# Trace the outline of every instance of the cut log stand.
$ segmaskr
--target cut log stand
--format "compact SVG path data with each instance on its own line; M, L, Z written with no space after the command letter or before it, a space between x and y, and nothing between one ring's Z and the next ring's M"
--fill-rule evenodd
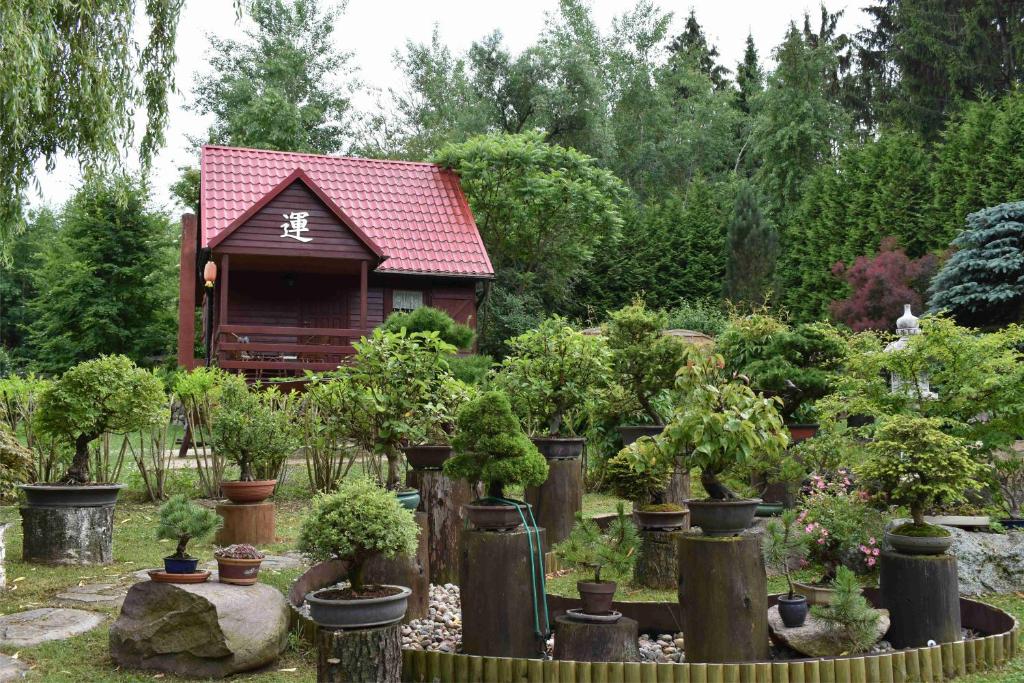
M323 628L317 629L317 683L363 683L372 681L378 683L400 683L402 670L401 627L398 623L380 627L342 631Z

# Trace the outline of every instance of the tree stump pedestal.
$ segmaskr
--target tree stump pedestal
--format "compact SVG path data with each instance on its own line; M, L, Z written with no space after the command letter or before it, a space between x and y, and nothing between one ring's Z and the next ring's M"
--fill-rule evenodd
M316 643L317 651L317 683L363 683L371 681L378 683L400 683L402 670L401 627L398 623L385 626L348 630L317 629Z
M543 569L543 552L537 552L537 536L533 534L534 553L531 559L530 539L524 526L512 531L502 532L465 529L462 537L459 578L463 632L462 651L466 654L495 657L532 658L541 656L545 649L545 643L535 632L538 622L543 631L546 597L542 589ZM538 529L542 542L545 529Z
M216 532L215 541L220 546L235 544L249 544L255 546L267 545L275 542L276 527L275 520L275 505L271 502L246 504L226 503L216 504L216 512L223 518L223 526Z
M434 584L457 583L460 535L465 523L463 506L482 496L482 489L462 480L454 480L448 477L440 469L410 469L407 475L407 486L419 490L421 498L421 506L427 517L427 532L420 537L426 537L429 556L429 582Z
M956 558L951 555L908 555L892 551L882 551L880 566L880 588L882 607L889 609L890 623L887 639L896 649L926 646L931 639L940 644L962 640Z
M383 583L409 587L412 592L408 599L408 606L404 622L425 618L429 612L429 590L430 582L427 523L427 514L423 512L414 512L415 518L420 529L416 556L402 556L390 559L377 556L367 562L364 569L364 580L373 583Z
M687 533L679 541L679 601L682 608L686 662L726 663L768 660L769 654L769 636L767 616L767 579L763 561L760 538L754 535L727 537L709 537Z
M634 567L634 582L640 586L656 589L670 589L678 586L679 576L679 540L688 533L682 530L668 531L640 529L641 543Z
M555 618L555 632L554 659L559 660L597 662L640 662L638 643L638 624L635 620L625 617L614 623L592 623L575 620L565 615Z
M98 565L109 564L113 561L112 548L114 521L114 504L98 506L24 506L20 508L23 528L23 560L27 562L58 565Z
M532 512L537 525L547 531L544 552L550 551L550 547L568 537L576 521L576 514L582 510L583 484L582 457L561 459L548 459L549 471L548 479L539 487L527 487L523 499L532 506Z

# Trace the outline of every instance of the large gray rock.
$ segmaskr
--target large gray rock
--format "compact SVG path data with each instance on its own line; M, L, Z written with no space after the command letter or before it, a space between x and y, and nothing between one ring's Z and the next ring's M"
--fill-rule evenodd
M289 608L283 595L272 587L262 584L244 587L210 582L193 585L177 585L143 581L132 586L125 599L120 616L110 629L110 649L112 658L124 668L156 670L194 678L217 678L261 667L274 661L286 647L289 621Z
M788 647L809 657L831 657L843 655L846 649L836 639L824 622L809 613L803 626L794 628L785 627L779 614L777 605L768 610L769 633L774 642ZM890 622L888 610L880 609L880 616L876 629L876 643L881 639L889 628Z
M0 655L0 683L7 683L23 679L26 675L29 669L28 665L16 658L4 655Z
M954 540L949 552L957 557L960 594L970 595L1019 591L1024 584L1024 532L1014 531L1002 534L971 532L952 527L945 527L953 536Z
M99 625L103 616L94 612L75 609L57 608L41 608L18 613L11 614L0 617L0 646L15 647L28 647L54 640L60 640L81 634Z

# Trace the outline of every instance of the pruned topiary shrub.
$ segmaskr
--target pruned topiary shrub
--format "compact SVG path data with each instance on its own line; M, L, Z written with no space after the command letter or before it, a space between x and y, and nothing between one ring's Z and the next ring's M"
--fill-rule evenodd
M382 326L384 330L396 333L403 329L409 334L424 332L436 332L443 341L459 349L466 349L472 345L475 333L469 326L456 322L449 314L442 310L426 306L422 306L410 312L395 312L388 316Z

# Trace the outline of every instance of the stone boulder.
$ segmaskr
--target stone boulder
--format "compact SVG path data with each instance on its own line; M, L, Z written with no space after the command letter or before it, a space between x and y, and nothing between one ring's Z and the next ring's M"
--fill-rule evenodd
M274 661L286 647L289 623L289 608L283 595L275 588L262 584L239 586L210 582L192 585L163 584L146 580L133 585L125 598L121 613L110 630L110 656L123 668L161 671L194 678L218 678L264 666Z
M769 633L772 641L809 657L833 657L842 655L845 650L836 640L825 623L809 613L803 626L794 628L785 627L779 614L777 605L768 610ZM876 644L884 636L890 625L888 610L879 609L880 616L876 629Z
M949 552L957 558L960 594L971 595L1019 591L1024 584L1024 532L1012 531L1004 534L972 532L952 527L944 527L953 535L953 542Z

